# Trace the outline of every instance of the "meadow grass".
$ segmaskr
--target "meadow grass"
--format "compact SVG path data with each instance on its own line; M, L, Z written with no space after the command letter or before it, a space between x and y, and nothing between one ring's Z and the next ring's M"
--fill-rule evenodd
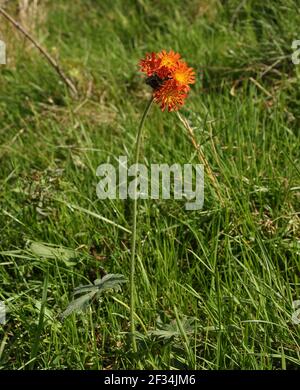
M56 73L24 38L1 18L0 37L7 45L8 64L0 67L0 193L0 297L8 309L6 325L0 325L0 369L135 369L298 369L300 364L299 325L292 323L293 301L300 299L299 140L300 109L299 70L291 61L291 42L299 38L300 8L296 0L263 1L153 0L79 1L39 2L36 17L22 20L32 33L60 63L80 89L80 100L72 99ZM59 317L71 300L74 288L92 281L105 273L120 273L130 278L131 201L99 200L96 194L96 168L100 163L113 162L122 154L132 160L137 126L150 94L136 65L147 51L177 50L196 70L198 80L181 112L195 128L195 135L219 183L222 203L217 196L213 185L206 176L204 208L199 211L186 211L182 200L143 200L139 202L138 228L139 232L136 285L137 305L138 353L132 353L129 342L129 283L125 284L120 292L105 295L82 313L73 314L62 322ZM185 130L174 113L163 113L155 105L146 121L140 161L146 163L200 163ZM44 256L31 250L31 242L51 244L72 250L73 256ZM18 1L12 1L5 5L7 10L19 20Z

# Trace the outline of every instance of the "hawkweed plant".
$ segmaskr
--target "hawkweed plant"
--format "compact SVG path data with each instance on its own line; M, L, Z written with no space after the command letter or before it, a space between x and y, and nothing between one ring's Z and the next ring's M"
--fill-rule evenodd
M193 68L188 67L187 63L181 59L181 55L172 51L167 52L164 50L158 53L148 53L144 59L140 60L139 65L140 69L147 77L145 81L153 90L152 96L147 105L143 114L138 128L135 147L135 172L134 176L137 176L138 170L138 165L142 135L145 120L154 102L160 105L161 110L176 111L183 106L190 90L190 84L195 83L195 73ZM131 253L130 276L130 330L132 341L133 352L137 352L136 338L135 333L135 301L136 297L135 284L136 243L137 241L137 189L135 186L135 191L133 199L133 215L132 232Z

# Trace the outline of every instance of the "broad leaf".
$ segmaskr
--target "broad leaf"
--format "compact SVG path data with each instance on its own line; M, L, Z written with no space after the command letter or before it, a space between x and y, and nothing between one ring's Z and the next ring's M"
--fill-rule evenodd
M64 261L66 265L71 266L77 264L69 260L76 258L79 255L73 250L55 245L42 243L40 242L32 242L30 245L29 249L34 255L50 259L56 259Z
M77 298L71 302L65 311L61 314L61 318L64 319L71 314L82 310L89 304L93 297L100 296L104 292L108 290L113 290L117 291L121 289L121 284L127 281L123 275L119 274L107 274L101 279L96 279L93 284L85 285L77 287L74 291L74 295L85 294L78 298Z
M91 292L84 295L72 301L67 308L61 315L61 319L63 320L68 316L74 312L82 311L88 304L91 299L95 296L96 292L95 290L95 292Z

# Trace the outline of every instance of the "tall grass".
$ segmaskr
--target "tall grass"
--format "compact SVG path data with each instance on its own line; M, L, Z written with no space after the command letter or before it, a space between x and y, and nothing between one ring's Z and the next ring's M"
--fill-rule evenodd
M181 1L71 1L40 3L33 33L77 83L82 97L79 102L71 99L55 73L31 46L1 19L0 38L7 43L8 65L0 67L0 181L0 298L8 307L7 323L0 327L0 368L5 369L73 369L134 368L139 360L142 368L155 369L193 368L202 369L297 369L300 362L299 336L300 327L292 322L293 300L300 299L299 282L299 113L299 68L291 62L291 41L296 39L300 18L296 1L188 1L184 7ZM75 286L88 283L108 272L130 274L130 221L132 217L129 201L115 200L100 201L96 194L96 167L103 162L114 162L120 154L132 158L133 144L140 115L150 94L137 69L137 61L148 51L158 51L165 48L179 51L197 71L198 80L182 112L195 127L195 135L219 183L224 205L220 202L210 181L206 179L204 208L200 211L185 211L184 202L167 200L144 200L140 202L136 290L136 301L137 354L131 354L127 337L130 330L129 285L124 285L121 292L103 298L80 314L74 314L61 323L59 316L70 300ZM162 112L154 106L147 124L142 154L144 163L198 163L198 157L176 116ZM72 250L71 256L42 256L32 250L31 242L54 244ZM18 18L17 2L11 1L6 9Z

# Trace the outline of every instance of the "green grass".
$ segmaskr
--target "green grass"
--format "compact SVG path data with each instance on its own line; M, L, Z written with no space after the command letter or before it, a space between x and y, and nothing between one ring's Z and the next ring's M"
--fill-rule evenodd
M129 369L137 367L151 369L298 369L300 362L300 326L292 323L292 302L300 298L299 139L300 109L299 68L291 62L291 42L299 38L300 11L297 1L288 0L210 1L190 0L186 2L171 0L61 1L40 3L35 27L31 31L77 83L81 96L79 101L72 100L56 74L33 48L1 18L0 38L7 43L8 64L0 67L0 194L0 298L8 308L7 323L0 326L0 369ZM137 62L146 52L172 48L180 53L197 72L198 80L181 112L195 125L195 134L219 182L223 207L206 175L204 208L200 211L185 211L184 202L168 200L139 201L137 274L138 354L132 354L129 342L129 284L124 284L121 291L106 295L82 313L72 315L63 322L58 318L70 301L75 287L100 277L103 271L122 274L129 278L130 266L130 234L114 224L131 230L131 203L127 201L100 201L96 195L96 166L124 154L133 159L133 145L139 120L150 93L137 69ZM147 163L199 163L186 133L175 114L164 113L154 106L145 126L141 161ZM76 252L75 259L34 255L29 249L32 241L62 246ZM7 10L19 19L17 2L12 1Z

